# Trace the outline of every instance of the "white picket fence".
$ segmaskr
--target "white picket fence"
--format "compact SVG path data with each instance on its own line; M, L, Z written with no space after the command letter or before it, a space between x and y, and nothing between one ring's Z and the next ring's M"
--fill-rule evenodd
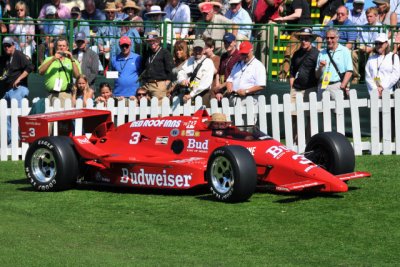
M311 136L321 131L330 131L334 129L341 133L345 132L345 112L351 115L351 125L346 125L352 129L351 141L356 155L370 154L374 155L400 153L400 131L400 90L396 90L393 96L385 92L380 99L377 93L372 94L370 99L358 99L356 90L351 90L349 99L344 100L342 96L333 101L331 100L328 92L324 93L322 101L318 101L315 93L311 93L309 102L303 102L302 97L297 97L296 103L291 105L289 93L283 96L283 103L278 103L278 95L272 95L267 106L265 96L259 96L258 106L254 106L251 98L247 98L243 103L237 103L235 107L229 106L229 99L223 99L222 106L218 107L216 100L212 100L209 113L222 112L230 117L235 125L244 125L244 120L250 125L256 123L262 131L268 134L277 140L281 142L281 128L284 132L284 142L287 147L300 153L304 151L306 145L305 136L305 118L309 113ZM107 107L100 105L93 107L93 101L89 101L87 108L106 109L112 112L115 124L118 126L126 122L149 117L165 117L173 115L191 115L203 105L199 96L193 106L190 102L182 106L176 98L171 105L168 99L164 99L159 107L157 99L153 98L148 106L144 98L138 107L134 101L120 101L115 103L113 99L108 100ZM18 116L28 114L30 109L28 100L24 99L22 107L18 108L17 102L13 100L9 109L6 102L3 98L0 102L0 161L23 159L29 145L18 141ZM368 140L362 140L359 109L364 107L369 109L371 136ZM46 112L58 111L72 109L70 101L65 104L65 108L60 108L60 102L56 101L52 107L46 99ZM293 111L297 114L298 141L296 145L294 141L291 115ZM7 116L11 116L11 144L7 146ZM75 134L81 133L81 124L78 120L75 126ZM391 109L394 109L395 119L392 126ZM78 99L77 108L82 108L82 101ZM395 137L392 141L392 127L395 127ZM322 126L318 125L322 115ZM282 124L280 118L283 114L284 119Z

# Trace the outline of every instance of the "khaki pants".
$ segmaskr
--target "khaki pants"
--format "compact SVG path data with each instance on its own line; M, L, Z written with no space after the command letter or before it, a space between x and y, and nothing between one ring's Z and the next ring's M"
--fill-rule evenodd
M166 97L167 91L167 81L165 80L163 81L153 81L145 83L143 86L148 92L150 97L157 97L159 100L159 104L161 104L163 98Z
M49 92L48 98L50 101L51 105L55 105L54 104L55 99L59 99L61 103L61 107L64 108L66 98L67 99L72 99L72 97L71 93L63 92L51 92L50 94Z

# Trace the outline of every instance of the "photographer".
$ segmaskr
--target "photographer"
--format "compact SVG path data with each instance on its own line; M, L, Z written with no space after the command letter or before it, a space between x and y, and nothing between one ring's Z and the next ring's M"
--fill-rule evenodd
M193 99L197 96L203 96L209 91L213 81L214 71L214 64L212 60L203 55L203 51L205 47L205 42L199 39L194 41L193 46L193 56L188 59L184 64L181 69L178 73L178 83L181 88L181 93L183 101L186 102L191 99Z
M56 43L56 53L52 56L45 59L45 60L39 68L39 74L44 75L45 79L45 87L49 93L48 97L52 105L53 105L55 99L59 98L61 102L61 107L64 107L64 103L66 99L72 99L72 95L73 79L78 77L80 73L80 68L79 64L73 57L69 50L68 41L64 38L59 38Z

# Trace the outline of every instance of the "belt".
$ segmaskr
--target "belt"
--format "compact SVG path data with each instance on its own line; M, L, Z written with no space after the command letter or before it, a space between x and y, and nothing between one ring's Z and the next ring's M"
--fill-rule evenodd
M163 82L166 80L148 80L145 82L150 83L154 83Z
M333 81L329 82L329 85L335 84L341 82L340 80L338 81Z
M72 93L72 91L70 90L61 91L57 91L51 90L53 91L49 91L49 93L53 94L66 93Z

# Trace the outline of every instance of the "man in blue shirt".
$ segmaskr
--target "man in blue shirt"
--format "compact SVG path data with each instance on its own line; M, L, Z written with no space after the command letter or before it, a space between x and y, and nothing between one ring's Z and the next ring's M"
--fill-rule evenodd
M139 86L139 75L141 72L141 56L135 53L131 52L130 48L132 44L131 39L127 36L122 36L119 41L119 45L122 52L116 56L112 57L111 62L111 71L118 71L118 77L115 81L114 95L118 97L118 96L122 96L128 98L135 95L137 90Z
M331 28L326 31L326 38L327 48L321 51L318 57L316 69L316 78L319 79L318 92L318 99L321 100L323 91L328 91L333 101L342 90L346 95L348 92L347 86L351 78L353 70L352 59L350 50L346 47L338 43L339 37L339 32L336 28Z
M234 22L234 23L239 24L248 24L246 25L240 25L236 39L240 41L241 40L250 40L251 36L251 27L252 21L250 16L246 10L242 8L241 0L229 0L230 8L226 13L225 16L226 17Z

